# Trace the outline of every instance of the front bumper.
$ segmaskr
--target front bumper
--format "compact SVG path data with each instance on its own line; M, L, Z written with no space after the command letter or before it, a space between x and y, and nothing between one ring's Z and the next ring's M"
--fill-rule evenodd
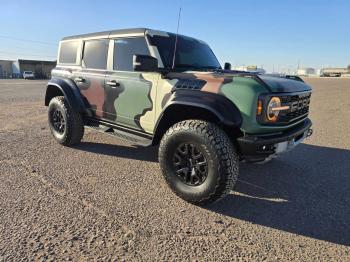
M289 151L304 140L304 139L312 134L312 130L311 128L312 124L311 120L307 118L302 124L290 130L283 132L273 134L257 135L246 135L237 139L238 144L242 159L248 162L260 162L272 157L283 152Z

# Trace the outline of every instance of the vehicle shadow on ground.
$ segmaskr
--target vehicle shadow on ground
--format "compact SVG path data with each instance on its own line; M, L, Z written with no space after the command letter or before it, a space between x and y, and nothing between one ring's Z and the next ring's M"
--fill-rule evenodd
M240 176L235 188L235 193L231 194L220 202L207 208L214 212L260 225L304 236L349 246L350 242L350 150L331 148L302 144L292 151L264 165L250 164L241 165Z
M157 147L153 147L127 146L101 143L89 142L82 142L73 148L88 152L105 155L118 157L138 160L152 162L158 162Z
M350 246L350 150L332 148L301 144L295 149L263 165L257 164L241 164L239 180L236 185L234 192L219 202L206 208L210 211L264 226L317 239ZM152 162L157 162L157 147L146 148L90 142L82 142L76 149L99 154Z

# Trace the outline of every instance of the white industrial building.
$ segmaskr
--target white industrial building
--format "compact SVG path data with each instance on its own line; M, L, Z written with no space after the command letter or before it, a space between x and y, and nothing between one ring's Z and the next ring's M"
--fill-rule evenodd
M251 65L247 66L237 66L232 69L234 70L243 71L257 73L261 74L265 74L266 72L263 68L259 68L255 65Z
M313 68L300 68L298 69L297 70L297 75L300 76L305 76L314 75L316 74L316 70Z

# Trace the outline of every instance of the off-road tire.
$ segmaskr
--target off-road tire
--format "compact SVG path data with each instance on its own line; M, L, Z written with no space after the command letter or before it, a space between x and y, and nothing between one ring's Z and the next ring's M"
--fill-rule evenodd
M238 177L239 171L239 158L232 142L225 132L213 123L199 120L187 120L175 124L167 130L160 143L159 152L159 161L162 172L166 182L175 194L187 201L197 205L205 205L221 199L233 189ZM207 159L208 167L207 177L202 184L195 186L191 186L183 182L176 173L173 162L175 151L181 143L192 143L199 147Z
M65 146L72 146L78 144L81 140L84 134L84 126L82 117L80 113L75 111L71 108L66 100L63 96L59 96L52 98L49 104L48 111L48 120L50 129L52 134L57 142ZM65 126L64 131L60 133L56 131L53 125L52 115L55 110L59 110L61 112L65 122Z

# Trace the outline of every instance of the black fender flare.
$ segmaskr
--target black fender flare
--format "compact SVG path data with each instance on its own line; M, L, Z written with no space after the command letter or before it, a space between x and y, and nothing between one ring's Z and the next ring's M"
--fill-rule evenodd
M177 104L185 105L202 108L207 110L214 114L219 119L221 124L231 126L240 127L242 122L241 112L234 103L224 96L220 94L205 92L194 90L176 90L172 95L163 110L162 114L171 106Z
M66 78L61 78L53 77L48 83L47 85L45 97L45 106L48 106L51 99L57 91L58 90L62 93L67 100L71 108L76 111L79 112L87 114L88 116L92 116L91 111L87 109L89 108L88 107L81 94L78 87L76 86L75 82L70 79Z
M167 121L166 113L174 106L189 106L206 110L213 114L218 120L218 124L234 128L240 128L242 123L242 119L241 112L233 102L223 95L195 90L175 90L172 94L163 108L162 112L159 116L157 122L155 126L154 133L157 141L159 138L163 124Z

